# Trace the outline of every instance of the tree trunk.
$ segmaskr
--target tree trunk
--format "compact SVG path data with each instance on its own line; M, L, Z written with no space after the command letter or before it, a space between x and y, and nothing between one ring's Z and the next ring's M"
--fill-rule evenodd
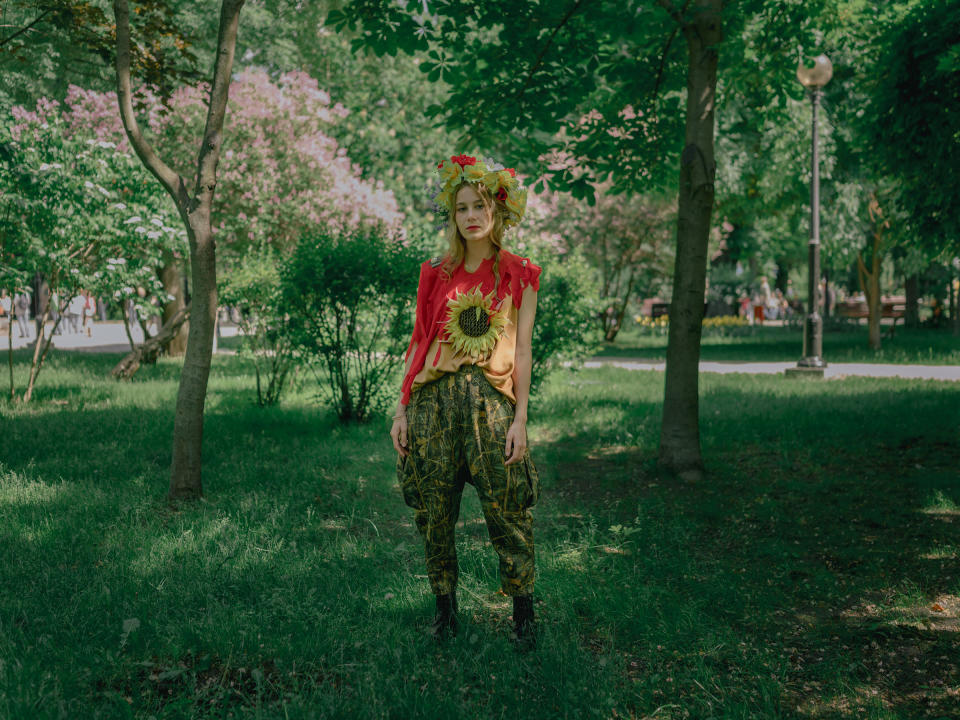
M954 280L952 277L950 281L951 315L952 332L954 336L960 336L960 312L957 311L960 309L960 298L954 288Z
M889 228L889 221L883 220L882 209L874 191L867 206L871 223L871 238L872 242L871 259L871 267L869 271L863 261L862 252L858 252L857 257L858 276L861 288L866 298L868 307L868 343L870 348L874 350L881 350L881 340L880 327L882 311L881 299L880 276L882 262L883 238L885 230Z
M15 310L13 304L15 293L11 292L10 296L11 300L11 310L8 319L8 359L9 371L10 393L10 399L12 403L16 398L13 365L12 332L12 328L14 321L14 314Z
M136 347L117 364L111 372L111 375L118 379L130 379L144 362L151 363L155 362L165 344L169 344L170 340L178 333L180 329L188 320L190 311L189 307L183 308L161 327L157 334L141 345Z
M907 328L915 328L919 327L919 289L918 274L915 273L905 278L905 306L904 323Z
M675 13L674 18L682 22L689 55L685 140L681 161L678 204L677 247L670 311L663 416L659 460L664 468L685 478L698 479L703 475L699 434L698 371L705 291L707 248L714 194L715 163L714 158L714 122L718 56L717 47L722 39L721 16L722 0L696 0L691 21Z
M184 364L181 374L174 422L173 455L168 496L172 499L195 498L202 495L201 458L204 404L210 368L217 303L215 249L211 228L211 210L216 182L216 172L222 145L222 135L240 14L244 0L222 0L214 71L204 132L198 156L197 172L191 193L187 180L171 169L155 152L140 131L132 105L129 11L127 0L114 0L117 35L116 64L120 113L131 145L143 163L173 198L188 233L192 277L191 322Z
M173 455L169 493L170 499L199 497L202 493L201 460L204 406L211 362L217 301L215 249L211 231L209 202L205 207L201 206L191 218L191 229L188 234L190 244L193 293L191 303L191 322L184 364L181 374L174 424Z
M171 251L165 250L162 257L162 266L158 273L166 293L174 298L163 306L161 325L166 326L175 315L186 306L184 296L183 283L181 278L180 267ZM189 324L185 323L166 346L165 353L170 356L178 357L183 356L186 350Z

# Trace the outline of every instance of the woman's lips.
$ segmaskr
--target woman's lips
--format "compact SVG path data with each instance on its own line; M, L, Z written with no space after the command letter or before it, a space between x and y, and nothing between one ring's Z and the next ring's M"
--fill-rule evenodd
M467 227L468 230L479 230L480 228L480 226L472 225Z

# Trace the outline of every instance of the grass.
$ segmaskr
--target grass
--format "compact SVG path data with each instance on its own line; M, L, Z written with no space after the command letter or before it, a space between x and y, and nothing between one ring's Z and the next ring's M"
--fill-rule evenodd
M823 341L823 357L829 363L870 363L951 365L960 364L960 337L953 336L948 329L910 329L898 327L893 338L883 337L881 350L873 351L868 348L866 325L848 329L824 332ZM750 362L795 362L802 354L802 331L796 328L767 326L742 328L735 336L705 332L701 346L701 359L707 361ZM599 357L615 357L662 361L666 358L667 336L644 333L638 328L630 327L619 333L614 343L606 343L599 353Z
M559 372L550 379L530 410L532 451L545 485L537 517L539 645L534 652L516 652L508 641L509 599L498 593L497 566L474 495L466 492L459 531L462 633L440 646L424 636L432 611L419 540L396 486L386 417L365 426L341 427L301 392L278 408L256 409L248 367L237 357L215 356L205 425L205 500L173 507L164 502L178 367L173 361L142 369L131 384L105 379L115 356L57 353L31 406L0 406L0 717L5 718L514 718L949 718L957 711L960 635L960 384L862 378L792 383L770 376L706 375L701 380L702 442L709 476L695 486L659 474L655 464L663 374L609 368Z

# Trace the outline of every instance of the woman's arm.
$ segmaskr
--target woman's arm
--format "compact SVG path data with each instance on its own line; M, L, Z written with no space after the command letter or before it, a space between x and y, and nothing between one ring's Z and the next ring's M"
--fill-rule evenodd
M401 456L406 456L409 451L407 448L407 430L406 405L402 404L402 392L401 398L398 402L393 418L393 423L390 434L395 448ZM408 374L415 359L417 344L415 341L411 343L403 375L404 379Z
M532 286L528 286L523 293L519 310L513 376L514 393L516 400L514 420L507 434L505 452L507 459L505 464L509 465L522 461L527 447L526 429L532 362L532 335L537 303L537 292Z

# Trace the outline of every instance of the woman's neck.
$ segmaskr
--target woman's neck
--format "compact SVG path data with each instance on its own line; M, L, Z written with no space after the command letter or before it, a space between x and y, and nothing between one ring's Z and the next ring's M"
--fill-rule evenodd
M466 268L470 271L474 270L485 260L492 257L495 253L495 248L489 237L477 240L466 240L465 245L464 263Z

